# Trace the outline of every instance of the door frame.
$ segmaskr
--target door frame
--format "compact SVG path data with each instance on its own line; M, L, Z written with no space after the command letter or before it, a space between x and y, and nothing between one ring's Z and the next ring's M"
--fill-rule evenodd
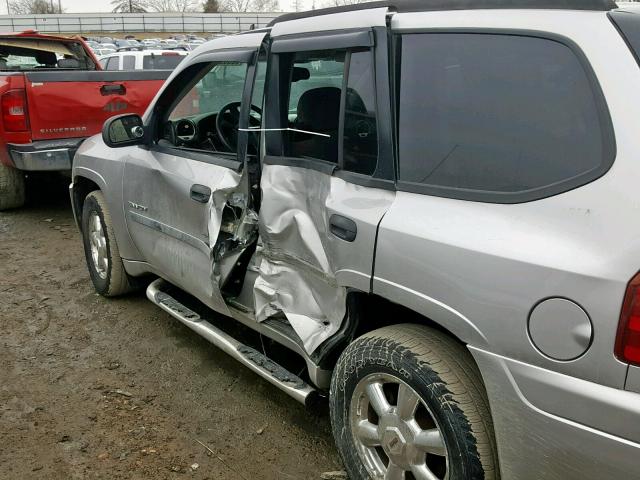
M367 187L395 190L396 173L395 168L396 150L394 146L395 114L393 106L390 40L390 34L387 27L375 27L346 30L338 33L332 31L292 34L271 38L268 60L267 84L265 90L265 104L278 107L267 108L263 115L265 128L281 128L284 120L281 116L287 111L288 95L282 95L285 91L281 83L288 81L283 76L284 66L280 60L281 55L320 50L344 50L348 53L345 62L338 136L338 162L334 163L316 159L290 157L284 155L284 144L282 135L267 135L265 143L264 163L275 165L289 165L317 170L342 179L350 183ZM376 113L378 148L378 164L373 175L367 175L343 170L343 141L345 100L349 69L349 51L360 48L369 48L372 55L376 96Z

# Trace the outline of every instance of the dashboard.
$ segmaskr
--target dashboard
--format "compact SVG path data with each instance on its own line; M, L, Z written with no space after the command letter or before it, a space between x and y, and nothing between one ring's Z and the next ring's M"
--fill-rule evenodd
M220 140L216 128L216 113L175 119L167 121L164 128L163 139L173 144L178 147L186 147L218 152L228 152L228 150Z
M193 120L189 119L180 119L174 123L174 128L176 136L180 141L187 142L191 142L196 139L198 130L197 125Z

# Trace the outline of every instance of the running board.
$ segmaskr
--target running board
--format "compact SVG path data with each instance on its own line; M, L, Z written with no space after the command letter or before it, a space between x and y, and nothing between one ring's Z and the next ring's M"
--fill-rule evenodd
M212 325L198 313L185 306L163 290L168 284L161 278L151 283L146 290L146 294L149 300L155 304L232 357L299 402L307 406L311 406L318 395L316 390L296 375L290 372L258 351L244 344Z

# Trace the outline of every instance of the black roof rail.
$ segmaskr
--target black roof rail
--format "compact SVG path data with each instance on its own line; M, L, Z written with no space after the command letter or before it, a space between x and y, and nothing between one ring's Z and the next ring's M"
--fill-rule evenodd
M618 8L614 0L381 0L355 4L308 11L283 14L270 22L269 27L281 22L330 14L377 8L389 8L396 12L444 11L451 10L505 9L540 9L573 10L608 11Z

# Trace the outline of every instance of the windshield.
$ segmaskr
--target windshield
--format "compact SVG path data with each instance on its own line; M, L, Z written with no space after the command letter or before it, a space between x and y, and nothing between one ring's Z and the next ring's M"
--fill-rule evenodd
M170 115L170 120L187 117L218 113L222 107L234 102L241 102L247 68L245 63L225 62L216 64L188 91Z
M95 65L80 43L74 42L67 42L45 39L21 38L12 38L2 37L0 41L0 71L17 71L39 69L72 69L91 70L95 69Z

